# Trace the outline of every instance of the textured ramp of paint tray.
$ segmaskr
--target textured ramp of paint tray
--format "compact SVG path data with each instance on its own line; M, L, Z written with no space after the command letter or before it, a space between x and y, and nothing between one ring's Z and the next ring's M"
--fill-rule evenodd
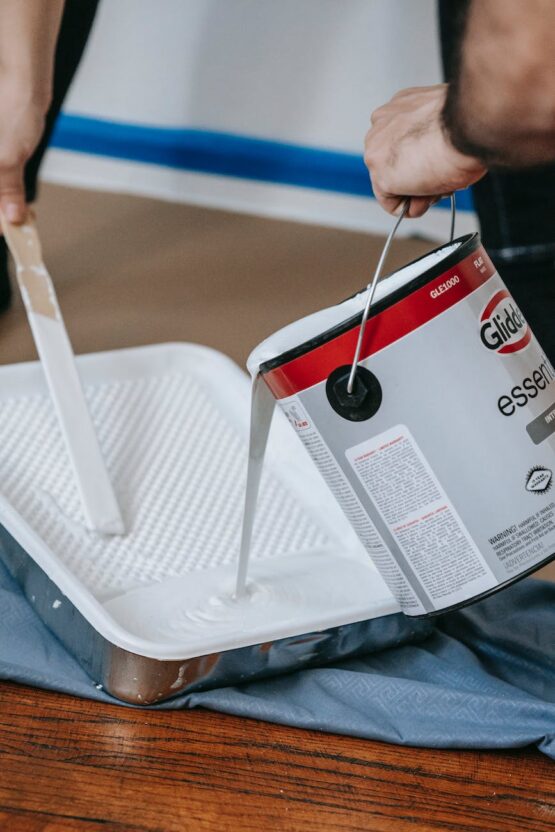
M103 538L84 530L79 498L50 402L42 396L0 401L0 487L8 500L81 581L100 597L116 594L127 589L173 576L231 563L237 557L246 469L246 446L196 381L183 374L171 374L109 383L86 389L89 405L129 532L124 538ZM264 476L260 512L255 529L253 558L275 557L291 552L306 551L326 543L325 535L299 507L296 499L272 476Z

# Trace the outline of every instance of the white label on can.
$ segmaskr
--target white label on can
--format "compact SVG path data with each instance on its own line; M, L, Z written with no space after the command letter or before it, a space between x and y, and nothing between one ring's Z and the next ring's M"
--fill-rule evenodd
M455 604L495 587L498 583L407 427L398 425L347 450L346 457L434 606L440 608Z
M281 400L279 404L293 427L297 432L304 445L376 566L391 591L405 612L415 615L422 614L426 611L403 574L399 566L374 526L352 487L297 397L292 397L287 400Z

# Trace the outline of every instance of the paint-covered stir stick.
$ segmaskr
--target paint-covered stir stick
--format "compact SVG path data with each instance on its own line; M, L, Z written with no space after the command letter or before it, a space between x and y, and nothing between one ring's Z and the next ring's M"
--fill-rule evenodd
M123 534L124 526L119 508L87 406L78 374L72 349L63 320L52 281L43 262L40 242L34 219L31 213L26 222L18 226L9 223L4 216L0 217L5 238L16 263L17 278L34 339L77 483L87 526L92 530L107 534Z

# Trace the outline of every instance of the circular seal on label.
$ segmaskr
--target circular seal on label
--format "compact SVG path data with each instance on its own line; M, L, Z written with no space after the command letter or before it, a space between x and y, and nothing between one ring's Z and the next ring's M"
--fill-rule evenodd
M552 488L553 480L553 472L549 469L543 466L535 466L527 473L526 484L526 491L537 494L544 494Z
M329 402L334 411L343 418L352 421L364 421L375 415L382 403L382 388L376 376L366 368L359 366L355 376L352 393L348 393L347 387L352 365L344 365L335 369L328 378L326 384L326 394Z

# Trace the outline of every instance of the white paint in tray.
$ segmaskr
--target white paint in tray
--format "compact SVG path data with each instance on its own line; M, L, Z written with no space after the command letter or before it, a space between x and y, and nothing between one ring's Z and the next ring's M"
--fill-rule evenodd
M127 533L121 537L104 536L87 530L79 496L39 365L27 364L0 368L0 520L101 634L122 647L158 659L184 658L304 633L393 612L398 609L300 443L279 412L272 428L254 528L246 598L239 603L233 598L240 541L246 470L249 400L249 379L230 360L208 349L191 345L162 345L77 358L91 416L123 514Z

